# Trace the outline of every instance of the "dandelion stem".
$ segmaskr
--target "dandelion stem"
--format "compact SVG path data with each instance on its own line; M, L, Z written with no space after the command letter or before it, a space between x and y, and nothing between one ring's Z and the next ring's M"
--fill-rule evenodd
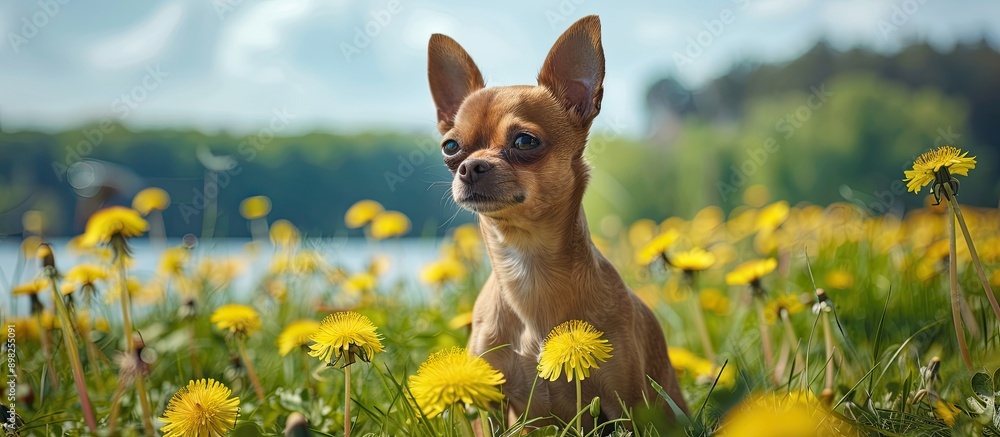
M202 369L196 353L197 334L194 322L188 323L190 338L189 355L192 366L192 371L196 380L202 378Z
M135 346L133 338L133 328L130 311L130 294L128 286L126 267L125 263L128 252L125 239L120 235L116 235L112 240L111 245L113 249L119 276L120 298L122 308L124 335L127 356L142 360L135 353ZM151 436L156 434L152 424L151 411L144 385L144 375L141 371L136 373L136 391L142 408L143 424L146 434Z
M830 316L828 312L822 310L821 314L825 341L826 365L825 383L824 388L832 391L834 382L834 364L833 360L834 348L834 340L833 333L830 321Z
M576 409L577 413L576 418L576 426L578 435L583 436L582 429L581 414L580 414L582 407L582 399L581 380L578 376L576 379L575 377L576 393Z
M688 283L692 304L692 316L701 340L704 351L708 360L714 363L716 362L716 357L710 336L704 319L703 310L700 303L699 293L696 289L692 271L692 280Z
M150 413L152 411L145 386L145 377L141 371L136 376L135 384L143 414L143 426L148 436L155 436L155 432ZM141 356L136 356L136 360L141 360Z
M40 334L40 340L47 365L51 385L53 389L58 389L58 376L57 376L52 358L52 348L48 330L43 322L41 311L36 314L36 322L38 326ZM44 401L44 391L43 389L40 401Z
M344 433L345 437L350 437L351 419L350 415L351 391L351 365L349 364L344 367L345 371L345 389L344 412ZM349 358L348 363L351 361Z
M69 315L69 312L64 303L56 285L56 276L52 267L53 273L49 275L54 300L59 318L60 316L63 333L63 338L74 376L74 380L79 397L82 411L84 418L91 433L97 433L97 424L87 391L85 378L79 356L79 352L74 344L75 337Z
M306 384L307 390L310 394L315 394L316 390L314 389L311 376L309 356L307 352L303 351L301 354L302 358L302 366L303 374L306 380Z
M265 400L265 396L264 391L258 378L251 361L250 360L245 345L245 339L241 338L237 341L242 360L245 365L250 379L259 401L263 403Z
M754 297L757 313L758 322L763 350L766 369L771 369L773 357L772 356L773 351L768 327L766 321L763 299L756 297Z
M981 283L998 321L1000 321L1000 306L988 280L985 271L982 266L980 258L974 244L969 230L954 193L951 188L950 184L943 184L950 205L955 217L957 218L970 252L975 267Z
M108 422L109 424L109 435L117 435L117 421L120 408L120 402L125 389L125 378L119 378L118 383L112 396L110 409L111 411Z
M973 367L971 356L966 343L965 334L961 318L961 311L960 309L961 301L958 288L957 273L956 238L954 205L949 201L948 206L950 212L948 219L949 243L949 283L954 324L959 347L964 363L968 370L972 371Z
M795 357L797 362L801 363L804 362L801 349L799 347L799 339L795 332L794 326L792 325L788 311L784 309L781 314L788 338L789 345L796 353Z

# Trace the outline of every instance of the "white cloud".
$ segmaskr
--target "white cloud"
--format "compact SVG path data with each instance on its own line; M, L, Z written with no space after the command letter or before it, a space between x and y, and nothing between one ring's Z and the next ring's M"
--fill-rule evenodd
M751 3L748 9L748 15L756 19L773 19L784 18L788 16L798 14L804 9L813 3L815 0L758 0Z
M226 19L216 50L216 70L226 76L247 78L262 83L271 83L283 81L286 77L283 68L274 64L282 64L280 49L295 26L300 24L317 7L316 2L309 0L273 0L251 6L247 5Z
M403 30L403 40L407 47L422 53L426 50L428 41L431 34L438 33L449 35L454 34L459 27L459 23L455 16L437 11L429 9L420 8L413 11L409 17Z
M694 33L700 30L697 26L676 21L676 20L660 16L648 16L637 19L632 29L637 43L651 45L674 44L688 36L686 32Z
M892 0L841 0L825 2L820 15L830 35L839 38L847 38L857 40L871 40L872 36L877 35L879 21L887 18L891 11ZM879 38L872 42L878 42Z
M184 7L180 2L176 1L163 5L146 20L93 45L86 52L87 59L94 66L105 69L118 69L145 63L154 58L166 47L174 32L180 23L184 13Z

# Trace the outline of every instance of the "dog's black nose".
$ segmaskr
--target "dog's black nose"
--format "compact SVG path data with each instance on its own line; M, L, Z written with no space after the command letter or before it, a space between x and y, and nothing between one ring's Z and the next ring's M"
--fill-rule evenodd
M457 170L460 180L466 183L473 183L480 179L481 176L489 171L494 167L493 164L481 159L467 159L461 163Z

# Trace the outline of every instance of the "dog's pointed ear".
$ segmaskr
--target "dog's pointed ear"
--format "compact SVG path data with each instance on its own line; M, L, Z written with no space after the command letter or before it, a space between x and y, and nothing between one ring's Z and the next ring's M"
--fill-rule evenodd
M573 116L584 126L588 126L600 111L603 94L603 82L605 71L605 61L601 39L601 27L599 17L595 15L590 15L579 20L563 33L550 50L538 78L538 84L549 88Z
M449 37L441 34L433 34L430 39L428 47L428 73L431 92L437 109L438 129L443 134L452 128L454 124L454 118L463 100L474 91L484 88L484 80L478 68L470 56L456 41Z

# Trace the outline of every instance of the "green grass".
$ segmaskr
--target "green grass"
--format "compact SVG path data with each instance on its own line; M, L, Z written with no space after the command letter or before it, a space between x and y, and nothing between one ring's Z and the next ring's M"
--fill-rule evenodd
M830 417L851 424L861 435L1000 435L1000 414L996 413L1000 376L991 376L1000 365L998 325L967 256L959 249L959 282L967 302L966 327L975 367L967 371L958 355L948 293L946 261L928 246L944 238L942 216L921 210L902 221L868 218L860 213L841 220L842 205L824 209L796 207L777 229L742 229L737 220L713 224L709 213L690 221L669 219L664 225L680 229L682 237L669 252L695 246L707 247L719 257L715 266L698 274L696 292L717 289L728 301L728 309L705 310L705 321L718 357L708 372L676 360L690 411L682 426L667 426L661 413L640 407L606 425L618 435L710 435L752 393L788 393L805 390L820 396L824 390L827 359L822 320L810 310L816 287L824 288L834 304L830 326L835 346ZM224 271L196 248L180 275L164 283L163 295L134 296L136 326L147 346L143 357L152 364L146 381L155 416L159 418L176 390L198 376L220 380L242 401L234 435L281 435L289 413L303 413L314 435L339 435L343 429L343 370L325 365L301 350L279 357L274 341L287 323L302 318L320 320L332 310L352 308L368 316L384 337L385 351L353 366L353 434L408 436L467 435L478 413L459 408L434 419L421 415L405 383L432 351L467 343L468 327L450 327L452 318L468 311L489 271L481 253L478 259L462 258L468 274L437 287L391 283L382 278L373 291L349 291L345 285L354 274L324 263L315 272L281 273L242 271L259 282L252 292L239 294L230 285L232 277L210 279L205 273ZM85 429L59 329L46 331L59 386L53 388L38 335L31 335L27 315L4 315L9 324L17 322L17 413L22 420L21 435L85 435ZM662 262L644 268L633 263L634 253L648 236L640 228L597 237L599 245L630 285L658 314L673 355L683 350L705 357L687 300L695 297ZM723 277L742 261L774 256L779 268L761 280L767 302L787 293L801 302L789 310L789 323L768 325L775 362L792 327L796 341L788 344L788 363L780 375L765 365L758 320L748 286L727 286ZM107 433L112 394L120 379L115 358L123 348L121 327L113 322L108 332L91 331L98 356L94 361L80 344L88 387L103 433ZM247 339L251 359L267 395L265 402L258 402L232 339L209 323L209 316L219 305L236 302L250 304L262 315L263 327ZM968 210L989 273L997 270L996 245L1000 222L998 210ZM132 387L123 395L119 431L125 435L142 435L141 411ZM501 426L500 435L574 435L560 425L541 427L534 418L523 417L516 424ZM77 297L76 307L115 321L119 305L98 298L87 304ZM178 282L187 280L198 297L192 313L184 314ZM941 358L939 378L930 388L921 371L935 355ZM938 399L958 409L952 425L934 411ZM503 423L503 405L490 413L494 423ZM274 298L277 283L288 290L283 299ZM308 240L292 251L310 250L315 243ZM581 412L584 422L593 421L586 404ZM114 284L100 282L97 287L105 294ZM72 262L56 259L57 265L68 270ZM271 248L266 244L257 248L264 257ZM154 277L138 277L143 284L154 282ZM923 262L933 268L917 275ZM49 293L41 297L51 312Z

